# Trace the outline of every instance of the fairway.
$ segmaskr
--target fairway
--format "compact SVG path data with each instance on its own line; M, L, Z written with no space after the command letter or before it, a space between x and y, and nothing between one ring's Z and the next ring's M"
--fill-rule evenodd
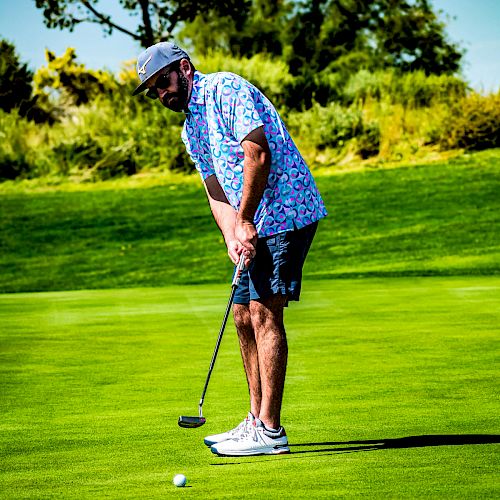
M500 277L432 277L410 278L306 281L303 300L286 311L290 356L284 403L284 424L288 432L292 454L278 457L220 458L211 454L201 441L206 434L223 431L241 421L247 410L247 394L234 328L229 323L203 408L208 423L200 429L179 429L177 416L195 414L230 286L210 285L0 295L1 401L1 498L329 498L342 496L376 498L491 498L500 496L498 475L500 435L498 393L498 344L500 329ZM188 476L188 488L178 489L171 482L177 472Z

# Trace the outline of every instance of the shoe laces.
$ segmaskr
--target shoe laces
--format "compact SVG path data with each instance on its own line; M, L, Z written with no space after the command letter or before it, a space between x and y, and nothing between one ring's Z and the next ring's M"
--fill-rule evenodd
M230 431L230 434L233 435L237 435L241 433L244 433L249 425L249 419L247 416L244 421L243 421L235 428Z
M235 441L243 441L249 438L251 438L253 441L258 442L259 441L258 430L257 426L254 421L251 424L246 426L244 430L242 431L238 437L234 438Z

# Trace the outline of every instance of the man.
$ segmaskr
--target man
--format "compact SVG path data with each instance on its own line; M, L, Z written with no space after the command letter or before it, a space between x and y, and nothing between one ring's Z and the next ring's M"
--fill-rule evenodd
M194 68L187 53L172 43L162 42L147 49L138 56L137 69L141 82L133 95L146 90L149 97L158 98L163 106L186 115L182 136L187 150L202 178L214 218L224 238L230 259L237 265L241 254L247 266L235 295L233 310L250 396L250 411L246 419L230 431L204 438L213 453L223 456L235 456L289 453L288 440L280 418L288 349L282 313L290 300L299 300L303 264L316 230L318 220L327 215L325 207L310 172L271 102L256 88L244 79L231 73L202 74Z

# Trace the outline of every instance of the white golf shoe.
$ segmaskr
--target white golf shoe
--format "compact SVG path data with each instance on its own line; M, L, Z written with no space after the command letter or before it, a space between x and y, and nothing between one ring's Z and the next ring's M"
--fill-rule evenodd
M226 432L218 434L205 437L204 442L209 447L216 444L229 439L237 438L241 433L245 432L248 426L252 425L255 419L252 413L250 411L247 417L240 424L234 428Z
M276 431L271 431L267 429L259 419L255 419L253 423L246 428L245 431L240 433L237 437L225 440L211 446L212 453L222 456L241 456L286 454L290 452L286 432L282 426Z

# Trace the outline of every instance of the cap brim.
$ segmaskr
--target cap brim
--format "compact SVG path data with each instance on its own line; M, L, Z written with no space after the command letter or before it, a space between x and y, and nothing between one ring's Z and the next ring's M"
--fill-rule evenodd
M134 96L142 92L147 89L147 84L150 80L152 78L161 71L169 65L167 65L162 67L152 74L144 81L133 91L132 96Z
M134 96L142 92L146 89L146 85L147 81L146 81L144 82L143 82L133 91L132 96Z

